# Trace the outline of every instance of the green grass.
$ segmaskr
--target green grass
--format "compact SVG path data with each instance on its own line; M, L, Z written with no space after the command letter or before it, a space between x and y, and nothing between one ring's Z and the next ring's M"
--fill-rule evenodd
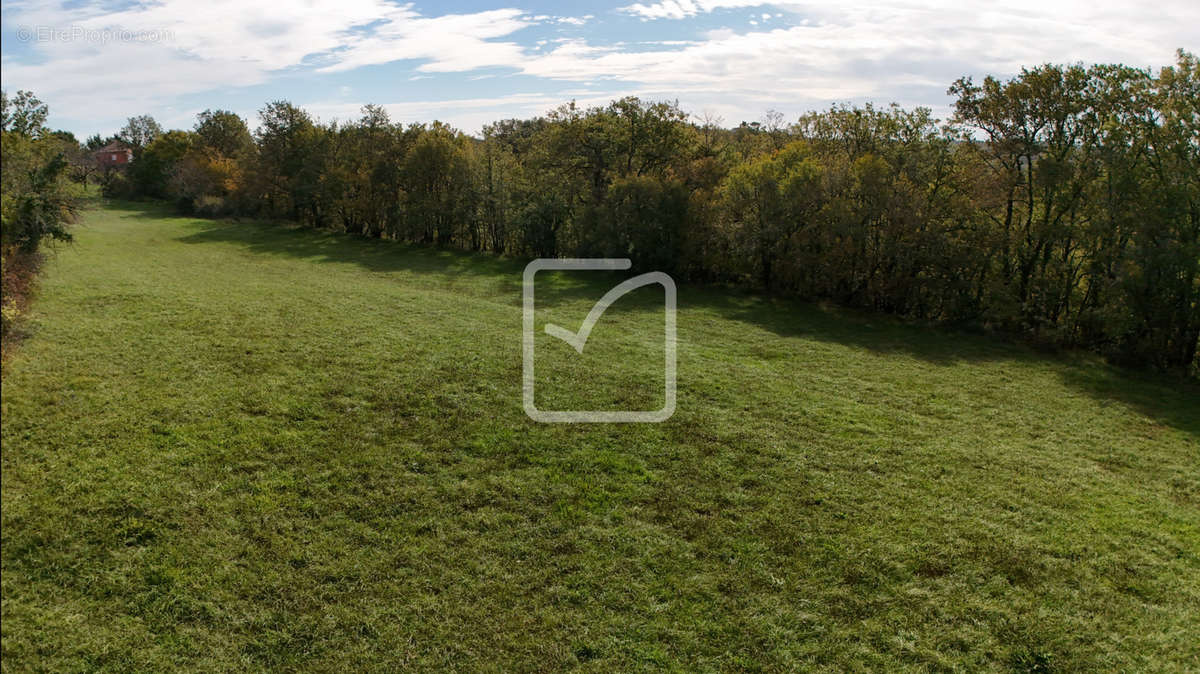
M663 425L544 425L528 420L521 408L521 263L254 223L223 223L172 217L156 206L120 204L91 212L46 265L28 330L3 380L3 670L455 669L460 670L865 670L1176 671L1200 668L1200 395L1193 384L1117 371L1086 357L1051 357L994 340L710 289L679 288L679 411ZM661 402L661 296L647 287L610 309L581 355L544 334L539 340L539 404L605 408ZM543 317L572 329L613 280L563 275L538 280Z

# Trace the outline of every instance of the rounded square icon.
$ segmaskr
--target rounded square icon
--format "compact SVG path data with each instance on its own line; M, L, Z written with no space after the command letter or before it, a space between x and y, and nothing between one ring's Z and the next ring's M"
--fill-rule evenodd
M609 307L624 295L643 286L657 284L663 286L665 317L664 342L664 368L665 398L663 407L656 410L541 410L536 407L534 370L535 358L535 277L538 271L564 270L573 271L617 271L631 269L631 260L624 258L586 258L564 259L540 258L529 263L523 272L523 408L532 420L545 423L652 423L665 421L673 415L676 405L676 284L665 272L650 272L627 279L604 294L589 311L578 332L551 323L544 326L545 333L563 340L582 354L591 331Z

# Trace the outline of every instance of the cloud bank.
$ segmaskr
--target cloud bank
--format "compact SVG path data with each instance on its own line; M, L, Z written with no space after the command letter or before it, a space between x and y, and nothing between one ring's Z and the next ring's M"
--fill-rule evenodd
M552 98L586 85L612 92L658 93L696 108L715 108L731 119L756 119L767 106L794 111L835 101L872 99L909 105L944 103L945 86L962 74L1014 74L1021 66L1050 62L1123 62L1138 66L1166 65L1176 47L1195 47L1200 3L1166 0L1150 11L1127 3L1087 2L912 2L904 1L824 3L796 1L765 3L748 0L674 0L618 6L598 16L555 16L512 7L433 15L386 0L282 0L269 6L226 0L201 4L183 0L164 0L112 10L109 5L32 1L13 3L5 11L5 88L32 88L51 105L53 113L72 119L121 117L148 111L168 119L184 113L183 96L202 94L218 107L225 92L298 78L354 73L368 67L404 63L418 75L403 78L411 90L417 77L498 69L547 94L509 93L493 97L495 111L529 109L526 97ZM11 33L21 26L151 33L166 39L100 43L75 39L34 40L10 51ZM629 22L658 26L698 24L689 39L652 42L620 42ZM366 98L393 101L401 83L381 76ZM574 33L551 41L531 32L564 29ZM296 102L320 102L331 97L309 94ZM442 100L474 99L464 90Z

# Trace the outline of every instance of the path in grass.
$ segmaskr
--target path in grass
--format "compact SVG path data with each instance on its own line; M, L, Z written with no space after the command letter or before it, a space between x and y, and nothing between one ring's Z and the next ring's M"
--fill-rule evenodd
M1088 359L1051 359L994 341L696 288L679 289L679 411L664 425L538 425L521 411L520 263L263 225L173 218L156 207L128 205L87 213L73 245L60 248L46 267L30 330L3 381L3 657L6 669L315 668L325 670L397 666L469 669L612 669L964 668L1195 669L1200 664L1200 392L1179 382L1119 373ZM661 325L661 296L646 288L609 311L580 356L561 342L543 341L545 404L640 404L653 399ZM570 277L538 285L553 321L573 329L607 286Z

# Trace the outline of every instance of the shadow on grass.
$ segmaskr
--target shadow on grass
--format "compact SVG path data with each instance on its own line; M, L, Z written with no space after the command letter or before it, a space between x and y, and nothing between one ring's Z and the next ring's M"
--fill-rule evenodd
M958 331L942 326L925 325L883 314L872 314L856 310L824 306L792 299L766 296L743 290L715 288L698 288L691 291L694 298L689 304L717 312L722 318L752 324L782 337L817 339L865 349L883 355L903 355L936 365L949 365L959 362L994 360L1035 360L1043 357L1028 347L1003 342L981 334Z
M1079 354L1052 355L985 335L909 323L893 317L829 308L787 299L773 298L739 290L687 285L680 287L680 307L711 312L724 319L751 324L783 337L812 339L865 349L874 353L915 358L932 365L947 366L960 362L1004 361L1049 364L1066 384L1100 401L1116 401L1158 421L1200 437L1200 384L1179 378L1119 369ZM178 238L186 244L235 243L255 253L356 265L377 272L404 271L445 277L448 282L465 275L496 280L500 294L510 295L513 306L521 306L523 260L312 230L291 225L256 222L196 221L203 230ZM539 302L595 301L623 274L557 274L552 282L538 285ZM608 310L617 313L661 310L661 300L649 293L636 293ZM163 205L126 202L113 206L131 211L131 217L158 219L173 216Z
M1117 401L1130 407L1161 424L1174 427L1200 439L1200 383L1188 380L1150 373L1123 370L1108 366L1097 365L1090 367L1075 366L1062 368L1062 376L1065 383L1100 401Z
M1009 362L1044 366L1055 372L1065 384L1101 402L1115 402L1125 405L1158 422L1200 437L1200 382L1177 376L1121 368L1103 363L1098 357L1085 353L1048 353L1020 343L1006 342L996 336L939 326L914 324L888 315L873 315L851 310L826 308L790 300L765 297L744 292L703 288L694 293L704 299L688 303L713 309L724 318L753 324L783 337L801 337L867 349L873 353L913 357L934 365L948 366L960 362Z
M465 276L494 279L500 282L502 290L514 292L519 300L522 263L507 258L474 254L468 252L388 241L347 234L308 229L292 225L251 222L212 222L209 228L177 238L181 242L191 244L218 243L234 243L256 254L292 257L319 262L357 265L374 272L390 272L405 271L419 274L440 275L449 279Z

